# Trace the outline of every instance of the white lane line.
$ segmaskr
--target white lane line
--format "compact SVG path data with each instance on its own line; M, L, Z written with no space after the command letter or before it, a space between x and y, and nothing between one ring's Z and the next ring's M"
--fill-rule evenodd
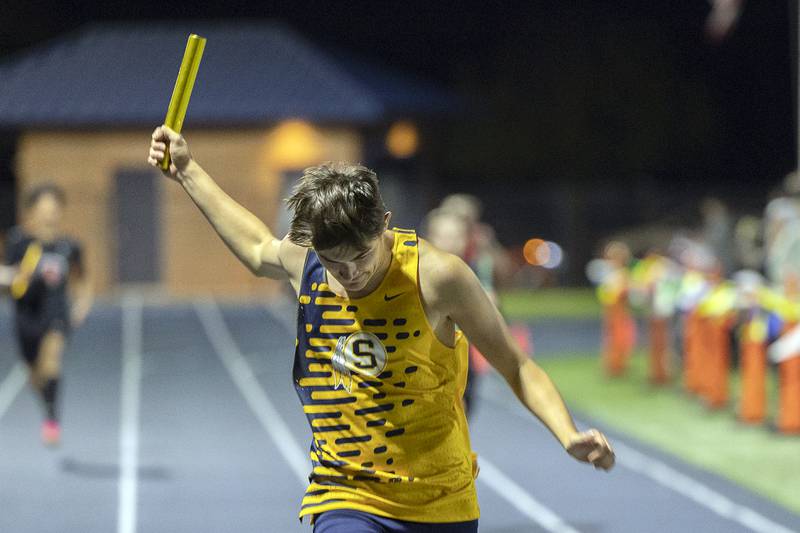
M0 420L12 404L17 396L24 387L27 379L27 373L22 363L17 362L8 373L6 377L0 385Z
M524 515L547 531L553 533L578 533L578 531L570 526L555 513L535 499L530 493L507 476L484 456L480 455L478 461L480 468L480 473L477 480L487 485L495 492Z
M258 381L250 365L239 349L223 319L222 315L213 300L205 300L201 303L195 302L194 307L212 346L252 411L273 441L278 450L303 486L307 486L310 467L310 461L292 435L288 427Z
M131 293L122 296L122 361L119 453L120 475L118 485L118 512L117 533L135 533L137 525L139 422L140 390L142 367L142 301L140 297Z
M709 509L720 516L733 521L748 529L760 533L796 533L796 531L777 523L748 507L734 502L725 496L662 462L652 458L620 442L615 442L614 446L618 463L627 468L649 478L659 484L676 492Z
M279 323L292 337L295 335L295 331L297 316L297 301L292 302L284 300L279 300L278 302L270 304L265 304L263 307L273 320Z
M747 506L734 502L727 497L685 474L615 439L612 444L615 450L617 463L626 468L646 477L710 510L721 517L734 521L746 528L759 533L799 533L773 521ZM530 413L517 403L506 405L487 395L481 395L481 400L485 401L527 420L534 420ZM585 427L590 425L575 420Z

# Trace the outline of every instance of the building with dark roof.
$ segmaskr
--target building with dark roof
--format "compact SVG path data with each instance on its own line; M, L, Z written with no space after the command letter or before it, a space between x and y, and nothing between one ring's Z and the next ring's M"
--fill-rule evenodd
M263 125L290 118L302 118L313 122L370 124L395 117L429 113L450 105L444 92L426 83L317 46L281 23L228 22L224 23L94 25L29 52L0 67L2 77L0 99L0 126L56 128L144 126L162 120L188 33L197 33L209 39L191 103L191 123L196 126Z
M67 231L84 241L101 291L128 282L162 283L173 293L194 293L212 290L229 294L263 292L269 285L251 278L223 246L178 187L157 175L145 162L150 131L163 120L188 34L197 33L208 39L183 130L200 162L232 196L280 231L287 222L280 201L299 168L326 160L374 161L377 135L384 135L394 121L406 120L400 145L412 147L399 155L408 156L416 150L414 122L446 113L452 108L450 96L438 87L319 46L281 23L226 22L183 24L122 24L90 26L0 63L0 128L20 131L15 170L20 191L39 181L54 180L66 189L70 202L66 221ZM399 203L413 194L397 194ZM387 190L403 190L396 183Z

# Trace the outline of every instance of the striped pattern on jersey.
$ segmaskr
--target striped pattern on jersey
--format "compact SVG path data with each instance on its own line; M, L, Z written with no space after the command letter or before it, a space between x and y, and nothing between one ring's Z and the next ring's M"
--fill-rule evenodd
M313 468L300 512L301 517L335 509L353 509L402 520L425 522L453 522L477 519L479 514L473 476L473 462L461 399L466 381L467 345L459 332L455 349L444 345L435 336L425 316L418 290L418 240L414 231L395 229L392 262L380 286L365 298L349 299L335 295L327 284L325 270L313 249L308 252L300 289L294 369L294 383L313 435L309 453Z

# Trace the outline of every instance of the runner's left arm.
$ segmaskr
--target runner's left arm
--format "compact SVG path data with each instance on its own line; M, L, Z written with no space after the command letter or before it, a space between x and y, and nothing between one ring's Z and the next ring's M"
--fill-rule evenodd
M592 463L595 467L607 470L614 465L614 454L604 435L595 429L579 433L563 400L550 378L515 342L504 320L481 286L476 276L463 261L454 256L446 256L437 271L441 273L437 285L441 295L440 299L449 317L460 327L467 337L505 379L521 402L548 428L570 454L578 460Z
M73 244L72 251L69 259L70 265L70 274L69 287L71 295L72 303L70 310L70 322L73 327L78 327L83 324L91 309L94 299L94 292L91 278L87 269L85 263L81 249L77 244Z

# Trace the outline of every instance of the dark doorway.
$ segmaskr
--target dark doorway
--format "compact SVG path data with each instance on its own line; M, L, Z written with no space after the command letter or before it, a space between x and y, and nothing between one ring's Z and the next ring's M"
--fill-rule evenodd
M13 168L15 159L17 142L17 136L16 132L0 130L0 235L4 234L6 230L17 223L16 217L17 209L16 199L17 195L16 186L16 176Z
M115 176L115 191L114 204L117 233L117 282L124 283L156 282L160 280L160 218L159 201L160 175L148 169L129 168L118 171Z

